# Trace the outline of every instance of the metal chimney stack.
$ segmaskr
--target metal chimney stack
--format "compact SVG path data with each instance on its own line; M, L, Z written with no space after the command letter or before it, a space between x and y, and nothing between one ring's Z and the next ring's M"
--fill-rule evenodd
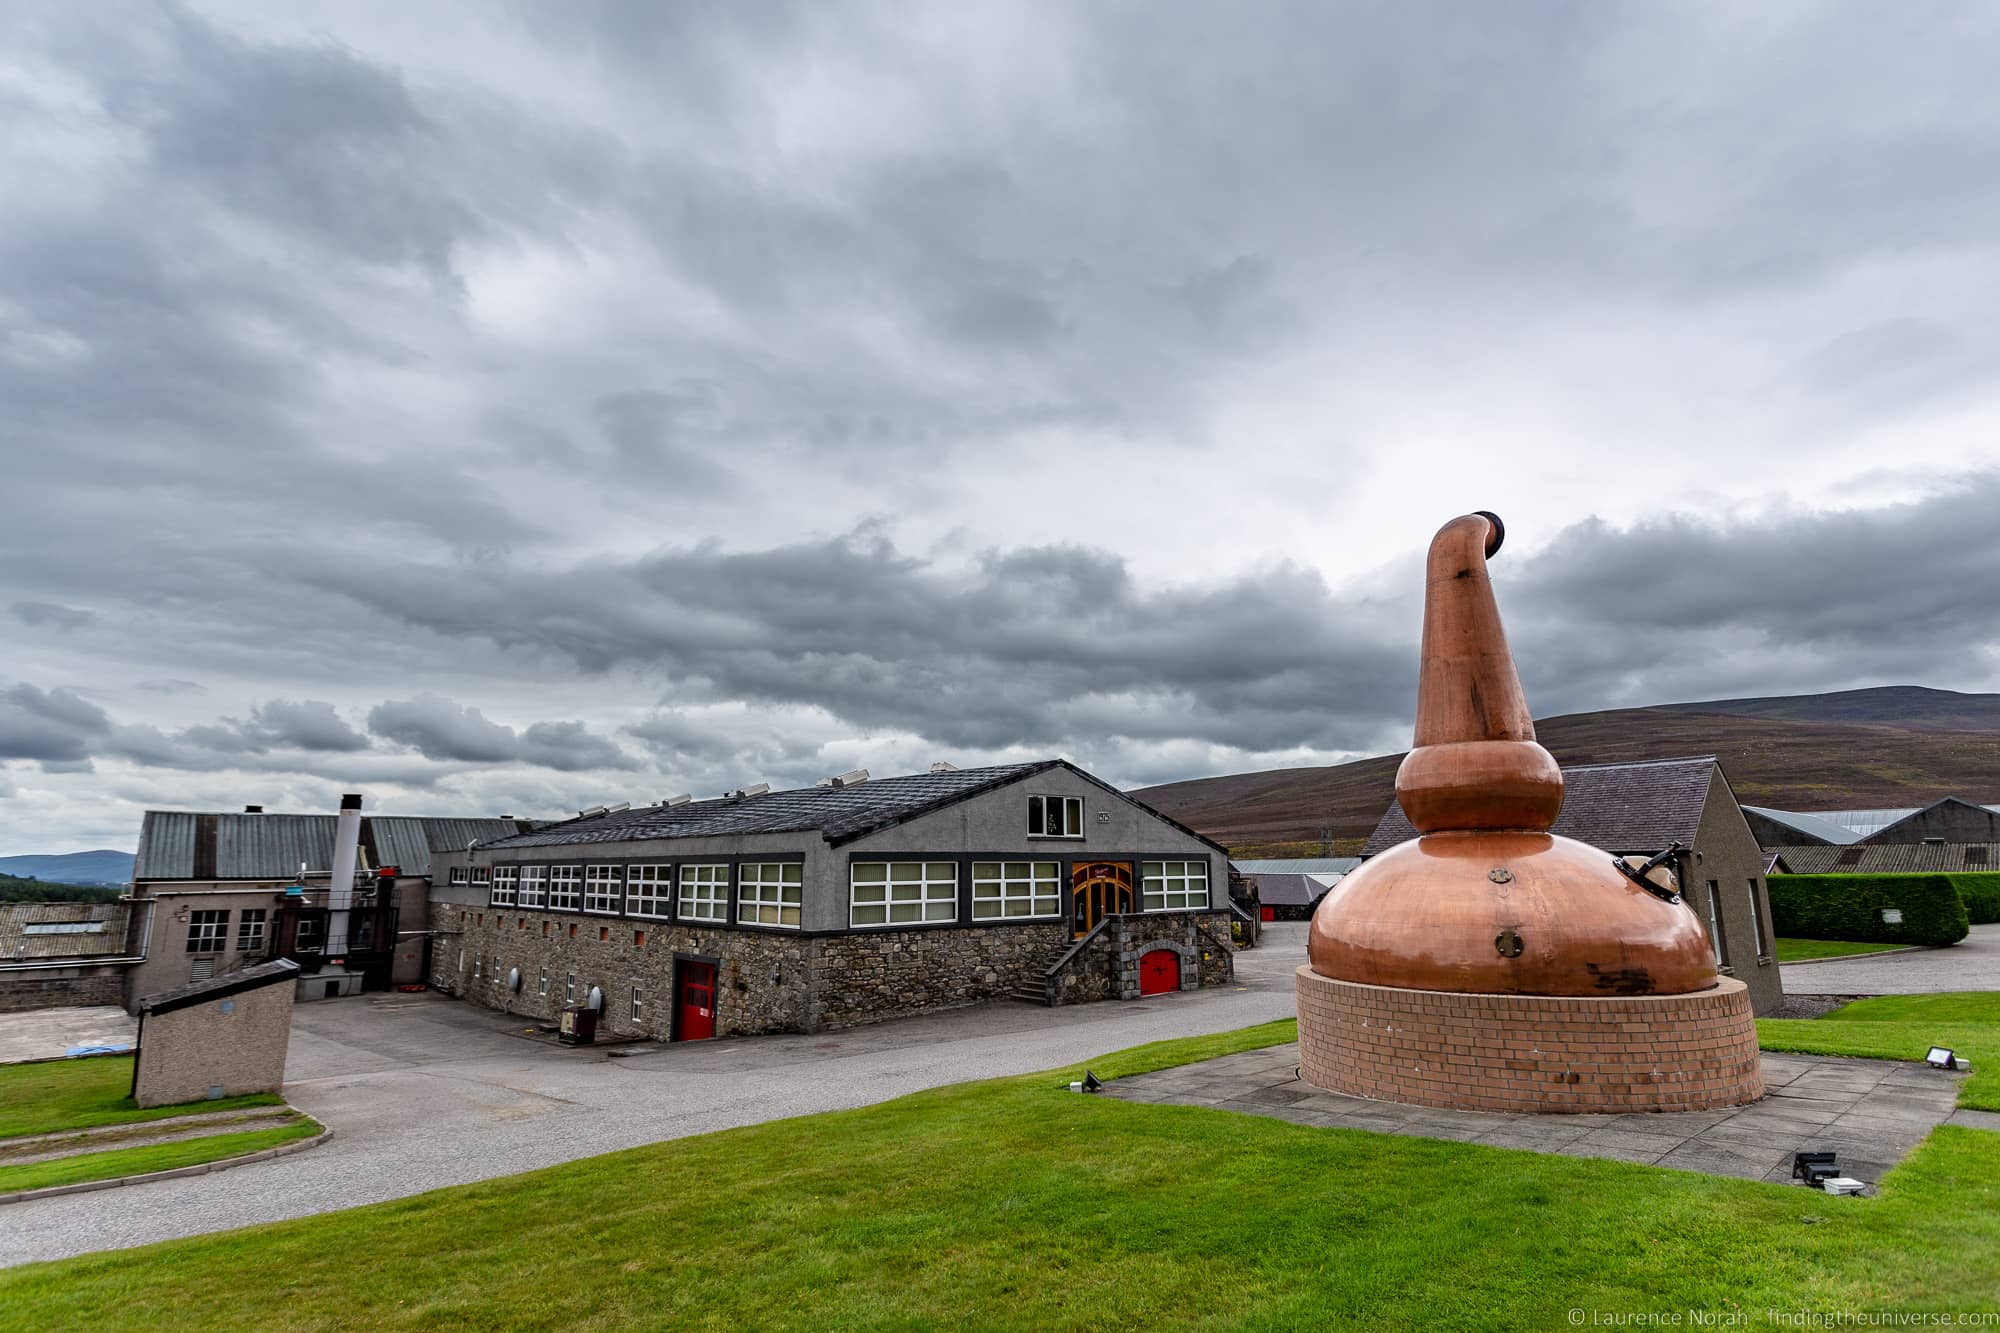
M329 959L344 957L349 947L348 938L360 832L362 797L358 794L343 794L335 834L327 904L330 911L324 955Z

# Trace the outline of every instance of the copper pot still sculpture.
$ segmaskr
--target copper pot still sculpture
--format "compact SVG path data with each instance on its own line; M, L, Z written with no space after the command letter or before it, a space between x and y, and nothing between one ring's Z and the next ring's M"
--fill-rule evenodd
M1563 779L1554 759L1537 739L1499 616L1487 568L1505 533L1498 517L1484 512L1454 518L1437 533L1429 548L1415 741L1397 774L1396 798L1420 835L1372 859L1341 882L1314 913L1308 938L1311 970L1326 978L1385 987L1492 994L1571 996L1675 995L1710 990L1718 984L1712 951L1700 922L1656 866L1643 873L1623 867L1607 852L1548 832L1562 807Z

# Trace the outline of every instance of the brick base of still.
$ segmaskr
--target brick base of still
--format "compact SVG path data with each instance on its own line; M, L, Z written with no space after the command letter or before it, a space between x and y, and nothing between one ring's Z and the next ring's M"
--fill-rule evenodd
M1578 997L1459 993L1379 987L1328 979L1301 965L1297 970L1301 1077L1333 1092L1388 1101L1470 1110L1560 1113L1679 1111L1739 1105L1762 1097L1763 1085L1755 1025L1745 984L1725 977L1712 989L1683 995Z

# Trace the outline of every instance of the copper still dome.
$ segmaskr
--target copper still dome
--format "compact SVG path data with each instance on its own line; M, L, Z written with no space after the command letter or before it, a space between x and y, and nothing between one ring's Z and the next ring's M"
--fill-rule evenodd
M1693 909L1637 882L1606 852L1548 832L1561 808L1564 783L1557 762L1538 742L1498 613L1486 565L1505 535L1498 517L1480 512L1456 518L1440 529L1429 549L1416 738L1397 775L1396 797L1420 835L1368 861L1328 894L1312 918L1308 951L1313 972L1338 980L1402 988L1556 996L1678 994L1711 989L1718 980L1709 941Z

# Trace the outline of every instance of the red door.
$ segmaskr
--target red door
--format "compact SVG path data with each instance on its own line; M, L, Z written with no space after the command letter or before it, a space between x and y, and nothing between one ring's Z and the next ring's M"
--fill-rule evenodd
M679 977L675 1031L675 1040L685 1041L713 1038L715 1031L715 969L712 964L690 961L677 962Z
M1180 956L1172 950L1161 949L1142 955L1140 962L1140 995L1145 996L1177 991L1180 987Z
M1275 907L1267 905L1260 905L1260 919L1264 922L1275 922Z

